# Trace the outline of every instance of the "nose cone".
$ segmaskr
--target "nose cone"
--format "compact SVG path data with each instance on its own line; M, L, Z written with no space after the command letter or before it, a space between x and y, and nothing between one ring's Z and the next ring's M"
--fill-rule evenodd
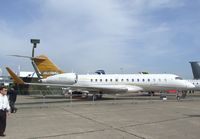
M188 82L187 84L187 88L190 89L191 89L195 88L195 85L191 84L193 83Z

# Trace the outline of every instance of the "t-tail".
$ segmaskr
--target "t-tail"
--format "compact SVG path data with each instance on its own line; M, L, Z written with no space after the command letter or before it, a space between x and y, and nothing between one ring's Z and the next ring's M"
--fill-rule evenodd
M65 72L63 71L51 61L48 57L44 55L40 55L36 57L32 57L19 55L10 55L12 56L26 58L30 59L34 69L39 79L47 78L49 76L55 75L57 74L61 74Z
M198 61L192 61L194 62L190 62L193 74L194 79L200 79L200 62Z
M40 77L45 78L49 77L47 76L57 75L55 74L60 74L64 73L61 69L56 66L49 58L43 55L42 55L32 58L32 64L36 72L38 72L40 75Z

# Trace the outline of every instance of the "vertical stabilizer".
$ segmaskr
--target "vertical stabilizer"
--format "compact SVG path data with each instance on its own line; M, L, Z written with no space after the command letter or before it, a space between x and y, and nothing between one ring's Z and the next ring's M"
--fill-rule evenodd
M20 78L8 67L6 67L6 69L10 75L13 79L14 83L19 84L24 84L24 81Z
M33 58L32 59L32 60L36 66L42 77L42 78L46 78L46 77L58 74L65 73L60 69L47 57L43 55L41 55Z
M200 62L198 61L192 61L194 62L190 62L193 74L194 79L200 79Z

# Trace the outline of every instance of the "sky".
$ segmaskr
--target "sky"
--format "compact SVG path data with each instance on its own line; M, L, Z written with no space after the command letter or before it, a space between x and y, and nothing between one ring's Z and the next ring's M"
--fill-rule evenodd
M99 69L103 69L108 73L137 73L141 71L146 71L150 73L171 73L179 75L185 78L192 78L192 72L189 61L200 61L200 0L106 0L17 0L1 0L0 9L0 66L4 74L7 74L5 69L6 65L17 71L19 66L22 71L34 71L29 59L19 58L8 56L11 55L20 55L31 56L32 50L32 45L29 39L40 39L40 43L35 50L35 55L43 54L47 56L59 67L66 72L87 73L92 73Z

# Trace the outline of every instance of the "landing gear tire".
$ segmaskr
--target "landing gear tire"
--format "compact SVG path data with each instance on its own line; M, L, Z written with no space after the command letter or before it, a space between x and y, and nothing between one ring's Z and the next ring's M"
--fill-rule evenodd
M177 92L176 97L177 100L179 101L181 99L182 93L181 92Z
M99 96L95 94L95 95L92 96L93 101L97 100L99 97Z
M155 96L155 92L153 91L151 91L147 93L149 94L147 95L151 96Z
M180 99L180 96L176 96L176 98L179 102Z
M187 91L183 91L182 94L182 98L185 98L187 94Z
M102 94L99 94L98 97L98 99L102 99Z

